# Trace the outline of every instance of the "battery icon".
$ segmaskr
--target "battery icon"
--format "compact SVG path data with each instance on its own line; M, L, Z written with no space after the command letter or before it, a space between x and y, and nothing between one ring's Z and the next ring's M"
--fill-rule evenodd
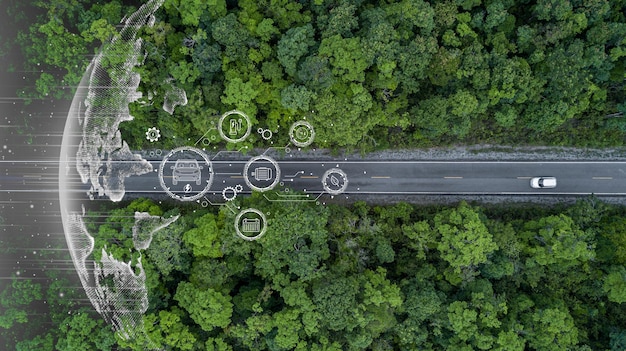
M256 218L254 219L250 219L244 218L243 221L243 226L242 231L246 233L249 233L260 232L260 219Z

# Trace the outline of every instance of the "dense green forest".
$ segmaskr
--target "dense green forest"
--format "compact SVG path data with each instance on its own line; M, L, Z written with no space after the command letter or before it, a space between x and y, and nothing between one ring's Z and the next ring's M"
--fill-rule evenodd
M167 350L551 350L626 350L626 208L590 198L571 206L542 207L529 205L496 206L460 203L455 206L375 205L360 202L347 206L305 203L271 204L256 194L235 202L267 211L270 226L264 237L254 243L242 240L234 233L232 212L139 200L97 210L110 214L103 223L90 223L98 248L106 246L116 258L138 261L139 253L131 253L133 214L137 211L163 216L182 215L174 224L157 233L150 247L141 254L148 281L150 308L144 319L149 338ZM135 119L120 126L132 149L175 147L202 136L218 114L235 108L246 112L257 126L283 132L292 122L306 117L316 128L315 147L369 150L478 143L595 146L623 146L626 139L626 0L493 0L403 1L165 0L154 26L141 32L147 56L140 71L145 99L130 107ZM37 17L29 29L21 32L13 45L24 51L24 66L8 69L36 72L37 84L19 92L25 98L70 98L92 55L115 34L120 19L136 10L141 2L66 0L16 2L7 8L16 23L32 16ZM11 350L142 350L143 340L121 341L92 309L71 272L48 270L45 281L15 276L0 294L0 348ZM173 85L186 91L189 102L170 115L160 108ZM144 138L148 127L160 128L163 139L150 145ZM252 147L263 146L266 141L254 136L242 144ZM277 144L287 145L288 135L276 132Z
M626 132L626 24L624 0L450 0L446 1L286 0L198 1L165 0L154 26L142 32L148 57L140 68L144 101L133 106L134 121L124 126L125 139L137 149L149 146L143 135L148 127L157 126L166 138L156 147L172 148L184 137L198 138L209 128L212 115L236 108L244 111L260 126L277 131L304 117L314 124L318 136L315 144L319 147L373 149L476 143L612 146L623 145ZM34 90L23 94L63 96L71 91L55 87L76 84L92 51L116 33L114 25L139 4L124 5L119 1L60 1L34 2L42 14L28 33L21 33L19 40L31 69L62 68L57 75L48 70L42 73ZM185 89L190 103L170 115L159 108L172 85ZM263 139L250 140L251 146L261 146ZM282 133L279 142L288 142L287 133Z
M111 211L107 221L89 225L96 233L96 246L118 247L121 256L132 246L132 218L136 210L166 217L181 213L177 222L157 233L150 247L142 253L151 306L144 318L148 333L154 342L169 350L583 350L625 350L626 335L626 209L589 198L572 205L549 208L517 204L507 208L461 203L452 207L399 204L391 206L369 206L359 201L352 206L268 203L259 195L236 201L238 205L265 208L270 225L264 237L255 242L244 241L235 234L233 226L234 214L227 209L170 208L141 199ZM42 330L32 329L17 344L17 350L100 350L127 349L143 351L141 340L119 341L97 316L79 308L81 289L68 289L60 279L45 290L36 282L17 278L0 296L0 333L13 348L16 333L28 325L59 326ZM31 308L46 299L49 313L31 313ZM59 297L59 291L71 292L72 296Z

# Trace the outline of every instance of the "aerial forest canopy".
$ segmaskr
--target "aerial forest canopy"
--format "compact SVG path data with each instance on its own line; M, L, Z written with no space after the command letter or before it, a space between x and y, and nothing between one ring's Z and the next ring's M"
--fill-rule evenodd
M259 193L233 200L237 206L263 208L268 215L268 232L256 242L247 242L235 235L234 216L225 206L204 208L142 199L90 210L89 232L97 233L94 245L145 268L150 305L143 320L150 343L166 350L272 351L407 350L616 351L626 349L626 206L609 205L591 196L572 205L546 207L526 205L494 206L463 202L450 206L350 204L268 203ZM370 150L478 143L620 147L626 142L626 0L493 0L405 1L165 0L153 26L142 30L146 60L135 69L141 74L143 99L130 105L134 120L122 123L122 134L134 151L154 147L170 149L200 138L211 127L216 115L236 108L247 113L256 126L276 130L275 144L289 143L286 127L304 117L316 127L315 148ZM146 339L125 340L114 334L62 272L47 269L48 283L15 275L0 295L0 348L19 351L122 350L144 351ZM36 71L37 84L20 92L24 98L69 97L93 54L116 33L120 19L136 10L141 2L58 0L11 5L15 20L23 20L28 6L36 8L37 21L18 38L25 57L23 71ZM179 219L159 233L145 251L131 251L134 212ZM170 114L160 108L174 87L185 90L188 102ZM237 148L267 146L262 138L254 134ZM144 133L151 127L159 128L162 139L151 144ZM50 260L56 250L45 250Z
M546 208L518 204L507 208L461 203L452 207L400 205L371 207L360 201L352 206L320 206L313 203L267 204L261 195L236 200L239 206L265 207L271 224L264 237L255 242L244 241L235 234L232 225L234 214L227 209L160 206L148 200L137 200L115 209L102 208L98 213L110 213L108 218L88 224L97 235L96 247L117 247L115 254L129 253L132 243L132 218L137 210L165 216L182 215L176 222L155 236L151 246L140 254L146 273L150 306L144 318L147 335L156 346L166 350L272 350L325 351L354 350L477 350L622 351L626 346L626 207L608 205L593 198L580 201L575 205ZM7 341L7 351L17 344L17 350L124 350L145 351L142 339L118 340L98 315L80 307L81 290L67 288L68 282L58 278L58 272L50 271L48 276L54 281L45 291L39 282L17 277L0 295L0 338ZM16 331L27 325L54 326L41 331L31 327L16 344ZM36 309L42 296L47 296L47 314Z
M278 130L305 116L317 130L316 147L355 148L363 150L476 143L531 144L581 146L622 146L626 135L626 69L626 24L624 0L533 0L367 1L289 1L285 0L199 1L165 0L155 25L142 33L147 53L145 64L139 68L145 100L132 109L135 120L124 126L125 138L132 147L141 148L149 144L143 136L148 127L157 126L164 134L163 148L176 146L182 138L199 138L210 127L210 116L236 108L245 112L260 126ZM62 82L51 73L42 73L32 94L64 94L53 86L76 84L86 61L87 48L110 39L120 18L131 10L117 0L105 4L86 2L37 2L48 12L22 38L31 67L62 67L66 72ZM171 115L159 109L172 85L186 90L189 103ZM250 146L262 146L262 138L250 139Z

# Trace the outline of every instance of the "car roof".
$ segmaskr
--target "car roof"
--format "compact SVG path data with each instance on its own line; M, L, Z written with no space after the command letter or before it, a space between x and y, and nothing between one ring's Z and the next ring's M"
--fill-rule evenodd
M546 185L555 185L556 183L556 178L554 177L544 177L543 180L544 187Z

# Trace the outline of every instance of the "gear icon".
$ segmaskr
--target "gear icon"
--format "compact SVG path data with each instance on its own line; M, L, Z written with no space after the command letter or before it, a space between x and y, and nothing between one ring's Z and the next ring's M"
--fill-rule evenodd
M151 142L155 142L159 140L161 136L160 134L160 130L155 127L150 127L152 128L149 128L145 134L146 134L146 139L150 141Z
M239 184L238 183L235 187L235 191L238 193L242 192L243 190L243 186Z
M264 140L269 140L272 138L273 134L271 130L259 128L257 131L261 136Z
M232 201L236 199L237 193L236 188L229 186L227 187L225 187L222 192L222 195L225 201Z

